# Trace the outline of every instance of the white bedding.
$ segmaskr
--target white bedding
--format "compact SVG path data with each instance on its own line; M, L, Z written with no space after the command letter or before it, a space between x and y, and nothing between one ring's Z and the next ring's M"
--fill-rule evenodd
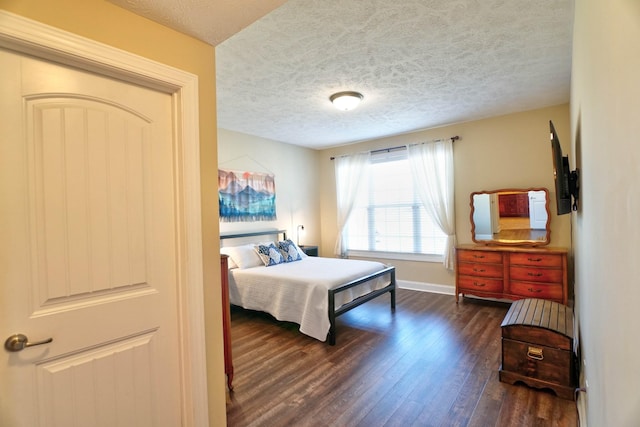
M328 290L383 269L385 265L379 262L319 257L307 257L300 261L285 263L267 267L261 266L243 269L237 268L229 270L230 302L243 308L257 310L269 313L279 320L294 322L300 325L299 331L321 341L325 341L330 327L328 315ZM374 290L383 288L391 282L388 274L336 294L335 299L335 309Z

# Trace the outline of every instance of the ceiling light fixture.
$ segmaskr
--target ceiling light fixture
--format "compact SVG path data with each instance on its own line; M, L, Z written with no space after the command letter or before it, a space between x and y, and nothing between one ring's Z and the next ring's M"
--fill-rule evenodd
M352 91L344 91L342 92L335 93L329 97L329 98L335 107L341 110L348 111L356 108L363 99L363 95L358 92Z

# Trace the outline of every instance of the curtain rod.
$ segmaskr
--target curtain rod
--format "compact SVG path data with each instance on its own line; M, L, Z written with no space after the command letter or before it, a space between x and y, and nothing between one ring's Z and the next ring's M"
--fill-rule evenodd
M387 148L372 150L371 149L370 153L373 154L384 152L389 152L397 150L404 149L408 146L406 145L401 145L403 146L398 146ZM458 135L451 137L447 139L450 139L452 143L461 138ZM429 143L436 142L440 142L446 140L444 139L437 139L435 140L429 141ZM335 158L333 155L330 159L330 160L334 160ZM420 145L418 144L408 144L411 145ZM349 155L344 155L347 156Z

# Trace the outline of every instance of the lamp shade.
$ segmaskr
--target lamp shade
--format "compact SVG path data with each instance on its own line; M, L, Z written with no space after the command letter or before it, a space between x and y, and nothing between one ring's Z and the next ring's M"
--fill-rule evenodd
M330 96L330 100L336 108L345 111L351 110L357 107L362 100L364 96L358 92L352 91L345 91L336 93Z

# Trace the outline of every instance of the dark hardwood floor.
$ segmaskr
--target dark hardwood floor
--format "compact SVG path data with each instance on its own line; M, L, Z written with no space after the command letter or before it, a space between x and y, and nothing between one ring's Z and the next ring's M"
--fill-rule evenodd
M390 311L388 295L373 300L338 318L337 344L333 347L301 334L295 324L279 322L262 313L232 308L232 333L235 374L234 389L227 397L227 421L229 426L551 426L578 426L575 402L559 399L552 392L535 390L523 385L509 385L498 381L501 354L500 325L508 309L507 304L478 301L466 298L456 305L454 297L399 289L395 314Z

